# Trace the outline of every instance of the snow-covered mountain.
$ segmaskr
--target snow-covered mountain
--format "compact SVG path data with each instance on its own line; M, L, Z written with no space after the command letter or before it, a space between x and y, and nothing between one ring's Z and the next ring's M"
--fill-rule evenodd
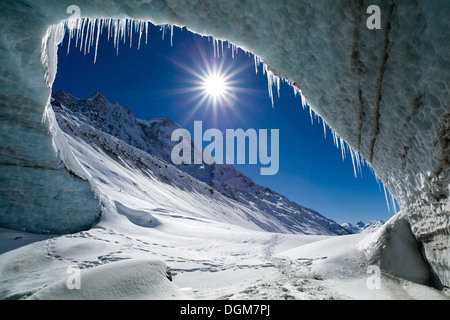
M52 104L59 125L65 133L82 139L120 163L121 166L132 167L139 170L146 175L156 176L157 180L170 184L180 189L195 193L200 191L203 197L219 201L222 213L227 215L227 219L241 225L273 232L333 235L349 234L346 229L315 211L301 206L272 190L255 183L232 166L223 164L203 165L184 165L174 166L171 162L171 151L176 142L171 141L172 131L181 127L169 118L152 118L141 120L134 117L130 110L119 105L109 103L105 97L97 93L85 99L78 99L62 91L53 94ZM179 202L190 201L180 196ZM215 219L221 216L220 212L215 212ZM211 216L211 208L207 208L209 212L206 216ZM199 211L204 210L197 207Z
M355 224L349 223L344 223L340 226L354 234L360 233L373 232L374 232L384 225L385 222L381 220L377 219L367 223L360 221L359 222Z

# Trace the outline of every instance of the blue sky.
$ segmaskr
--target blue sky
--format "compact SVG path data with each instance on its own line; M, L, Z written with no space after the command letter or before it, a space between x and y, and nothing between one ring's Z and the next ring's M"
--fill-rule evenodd
M393 213L388 211L382 186L378 184L370 168L363 166L362 173L355 179L350 155L342 162L341 153L334 145L330 130L324 138L322 122L311 124L309 110L301 108L301 98L295 95L287 83L281 82L280 99L274 87L274 108L268 95L267 80L260 65L257 75L255 71L254 57L240 50L232 59L230 50L225 43L223 56L215 57L211 39L190 33L186 29L174 28L173 45L170 40L170 30L166 29L164 41L160 27L150 26L147 45L142 39L139 51L137 47L137 35L130 49L129 41L120 44L118 56L112 40L108 42L105 34L100 38L97 60L94 65L94 50L85 55L71 42L70 54L67 54L67 35L59 50L58 69L53 91L64 90L79 98L85 98L96 92L100 92L111 102L117 102L131 110L136 117L143 119L150 117L169 117L192 132L194 121L203 121L204 130L209 128L228 129L280 129L280 165L278 174L271 176L260 176L260 165L235 165L238 169L258 183L268 187L286 196L291 200L317 211L339 223L347 222L370 221L376 219L388 220ZM207 66L220 66L230 75L229 99L214 106L200 96L194 73L204 73Z

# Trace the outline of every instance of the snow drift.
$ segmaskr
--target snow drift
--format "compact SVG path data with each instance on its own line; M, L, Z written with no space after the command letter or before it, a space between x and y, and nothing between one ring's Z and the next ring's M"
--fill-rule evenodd
M152 1L94 1L15 1L2 1L0 46L1 50L0 109L1 133L0 164L1 226L45 232L46 225L34 226L35 220L51 212L58 212L57 220L66 221L77 215L84 216L87 229L98 217L98 201L92 199L90 179L83 173L60 137L49 106L51 86L56 72L56 50L64 32L64 25L59 24L68 19L66 11L70 5L78 5L82 16L93 19L110 18L123 20L112 20L116 39L125 39L127 26L124 19L137 19L143 31L147 22L184 26L197 33L227 40L261 57L270 72L269 85L274 74L285 78L302 91L312 109L325 120L330 127L371 165L377 176L397 199L412 231L437 281L446 286L450 286L449 247L450 210L449 193L449 138L450 118L448 106L449 96L449 25L450 5L448 1L368 0L323 1L293 0L280 2L246 1L158 0ZM381 6L382 30L369 30L366 26L366 8L374 4ZM74 189L80 196L73 199L61 199L53 186L60 185L59 194ZM92 22L84 40L86 44L93 43L95 26ZM81 198L86 204L82 209L77 204ZM74 31L75 24L71 22L65 25ZM9 223L14 216L20 217L13 224ZM68 174L67 168L77 176Z
M72 288L66 284L70 279L65 279L48 286L29 297L30 300L137 300L186 299L170 281L166 272L167 267L163 262L150 260L137 259L115 262L92 269L80 271L78 288Z

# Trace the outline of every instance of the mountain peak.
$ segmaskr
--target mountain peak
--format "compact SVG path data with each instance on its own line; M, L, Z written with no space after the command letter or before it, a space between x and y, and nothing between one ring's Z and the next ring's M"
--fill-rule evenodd
M52 97L55 99L60 100L64 100L68 98L71 99L77 99L71 95L63 90L59 90L59 91L52 93Z
M95 93L88 97L87 100L102 100L107 102L107 98L100 93L99 92L95 92Z
M345 223L341 224L342 227L347 230L353 233L372 232L376 231L377 230L382 226L383 226L385 222L381 220L377 219L367 223L360 221L354 225L351 223Z

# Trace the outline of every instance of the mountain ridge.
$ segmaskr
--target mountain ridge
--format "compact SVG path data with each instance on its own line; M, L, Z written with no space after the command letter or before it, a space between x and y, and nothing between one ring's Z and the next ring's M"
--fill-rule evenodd
M92 134L92 128L110 135L165 162L169 165L173 165L170 157L173 146L178 142L171 142L171 132L181 127L169 118L157 118L151 117L146 120L137 119L128 108L123 107L118 103L111 104L103 95L97 92L85 99L79 99L63 91L58 91L52 95L52 105L60 125L66 128L68 123L73 123L76 128L71 130L80 130L82 134L91 138L99 134ZM325 217L316 211L302 206L290 200L269 188L257 184L251 179L243 174L231 165L222 164L182 165L174 167L209 186L211 194L217 192L255 211L255 216L251 218L255 220L259 214L271 216L287 230L293 233L344 235L351 233L335 222ZM109 149L103 141L98 144L105 149ZM257 225L259 221L254 221Z
M349 223L342 223L341 225L343 228L356 234L359 233L369 233L374 232L384 225L386 223L380 219L376 219L367 223L360 221L355 224Z

